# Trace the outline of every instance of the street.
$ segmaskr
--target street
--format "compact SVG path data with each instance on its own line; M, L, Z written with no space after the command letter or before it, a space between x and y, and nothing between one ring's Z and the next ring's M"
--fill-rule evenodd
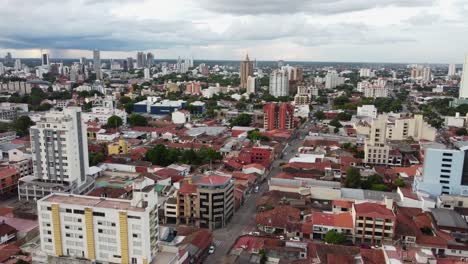
M265 181L260 185L258 193L251 193L246 199L243 206L235 213L233 219L225 228L219 229L213 231L213 243L215 246L215 252L207 257L204 263L211 264L221 263L221 260L227 255L229 250L239 236L243 235L256 230L255 218L256 212L256 198L261 197L264 192L268 191L268 179L272 176L280 172L280 163L287 162L296 154L297 150L302 144L307 133L308 125L303 125L297 130L298 137L291 140L288 145L283 151L284 154L282 159L274 160L269 174L266 181Z

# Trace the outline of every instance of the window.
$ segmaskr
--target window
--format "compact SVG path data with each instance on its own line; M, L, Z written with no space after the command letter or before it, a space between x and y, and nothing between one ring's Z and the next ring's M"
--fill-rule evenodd
M442 169L441 168L441 172L446 173L450 173L451 171L452 170Z
M75 209L74 211L73 209L74 214L84 214L84 210Z
M452 162L452 159L449 159L445 158L441 160L444 162Z
M454 155L451 153L443 153L443 156L450 156L450 157Z
M105 217L105 213L99 212L93 212L93 216L96 216Z
M444 180L440 180L440 183L445 184L449 184L449 181Z
M442 167L446 167L450 168L451 166L451 164L442 164Z
M139 218L141 217L137 216L128 215L127 217L130 219L141 219Z

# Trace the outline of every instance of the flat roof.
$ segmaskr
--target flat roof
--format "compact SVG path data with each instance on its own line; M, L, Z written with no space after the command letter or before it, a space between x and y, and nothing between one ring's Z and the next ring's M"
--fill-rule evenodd
M48 196L44 197L41 201L46 202L62 204L79 205L84 207L107 208L107 209L124 210L138 212L144 212L145 208L136 207L131 205L131 200L114 199L98 197L85 196L68 194L53 193Z

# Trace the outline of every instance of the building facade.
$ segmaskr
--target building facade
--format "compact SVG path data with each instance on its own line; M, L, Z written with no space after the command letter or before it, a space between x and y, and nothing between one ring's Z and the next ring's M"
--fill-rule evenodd
M58 258L65 262L67 258L81 258L87 260L91 263L106 263L147 264L157 257L158 250L157 246L159 233L158 216L158 198L154 188L154 181L146 178L140 178L133 183L133 196L132 200L117 199L89 196L74 195L54 193L47 196L38 201L37 205L41 244L41 251L45 253L51 258Z
M288 71L278 70L274 70L270 75L269 91L270 95L275 96L273 97L288 96L289 94L289 78L287 72Z
M247 87L248 76L253 76L254 69L254 65L252 61L251 62L247 53L245 60L240 62L240 88L242 89L246 89Z
M292 129L294 126L294 107L288 103L269 103L264 106L264 128L268 130L281 129Z
M381 115L377 117L379 118L373 120L371 126L370 132L369 139L366 139L364 149L365 155L364 159L365 163L376 164L387 164L390 148L386 143L386 139L387 119L385 115Z

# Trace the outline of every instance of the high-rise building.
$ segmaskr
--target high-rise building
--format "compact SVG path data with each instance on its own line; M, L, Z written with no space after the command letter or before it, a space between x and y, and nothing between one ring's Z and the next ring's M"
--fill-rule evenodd
M251 94L255 94L256 90L257 83L257 79L256 77L248 76L247 81L246 93Z
M146 67L150 67L154 66L154 55L151 53L147 53L146 58L147 56L146 63Z
M449 148L442 144L434 143L428 144L425 148L423 145L423 164L422 177L415 177L413 187L414 190L426 193L433 197L437 197L443 194L468 196L468 141L460 141L454 143L454 148Z
M254 63L249 60L249 57L247 53L245 60L240 62L240 88L242 89L246 89L247 87L247 82L248 76L253 76L253 70L254 72L253 64Z
M360 77L371 77L371 69L367 68L361 68L359 72L360 73Z
M82 64L82 65L86 64L86 57L81 57L80 60L80 64Z
M5 72L5 68L3 64L4 63L0 63L0 75L3 75Z
M298 67L294 67L287 65L282 67L281 66L281 70L286 71L288 75L289 81L296 81L301 82L303 79L303 69Z
M432 75L431 68L429 67L424 67L422 71L422 78L423 82L427 82L426 83L431 81L432 79Z
M264 128L268 130L281 129L292 129L294 125L294 108L291 104L287 103L269 103L263 106L264 114Z
M127 60L128 70L130 70L134 68L134 61L132 57L128 57Z
M273 97L288 96L289 94L289 77L287 71L281 70L274 70L270 75L269 91L270 95L275 96Z
M331 71L327 73L325 77L325 88L328 89L333 89L340 85L344 84L345 80L345 78L340 76L339 75L336 71Z
M364 148L365 156L365 163L376 164L387 164L390 148L386 142L387 120L387 115L379 115L376 120L374 118L371 124L369 139L366 139Z
M147 57L145 53L143 52L138 52L137 55L137 68L142 68L146 66L147 61Z
M455 76L456 74L456 65L454 64L450 64L448 68L448 76Z
M21 70L22 68L22 64L20 59L16 59L14 65L14 69L17 70Z
M78 258L89 261L84 263L112 263L143 264L152 263L158 253L158 238L159 234L158 215L158 197L154 187L154 181L147 178L139 178L134 181L132 199L130 200L101 197L53 193L39 200L37 204L39 229L41 242L41 251L46 254L51 263L61 263Z
M463 70L461 80L459 94L459 98L468 99L468 54L466 54L463 66Z
M49 54L47 53L42 53L41 57L42 61L42 66L49 66L50 64L49 58Z
M102 79L101 62L100 55L100 51L98 50L94 50L93 53L93 65L97 80L101 80Z
M13 63L13 60L11 52L7 52L6 56L5 57L5 61L4 59L5 65L7 65Z
M150 69L149 68L145 68L144 71L144 79L149 80L151 78L150 75Z
M80 107L70 107L64 109L62 112L54 111L46 113L36 124L30 128L31 142L31 148L33 163L34 175L21 178L22 182L19 187L19 199L34 200L39 199L53 192L86 193L94 187L94 180L88 176L89 172L87 133L86 126L82 120L82 113Z

